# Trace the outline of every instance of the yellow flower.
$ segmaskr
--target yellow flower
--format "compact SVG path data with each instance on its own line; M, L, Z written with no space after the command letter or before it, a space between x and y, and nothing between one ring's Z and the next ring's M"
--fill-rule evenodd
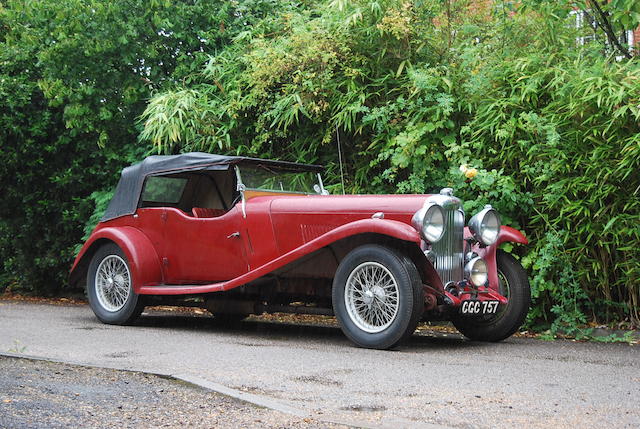
M471 169L466 169L466 171L464 173L466 178L471 179L473 179L478 173L477 169L475 168L469 168Z

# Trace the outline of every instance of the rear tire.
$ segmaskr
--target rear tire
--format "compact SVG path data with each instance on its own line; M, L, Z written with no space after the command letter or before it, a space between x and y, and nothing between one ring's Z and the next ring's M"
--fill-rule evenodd
M334 278L332 292L333 309L343 332L352 342L361 347L377 349L388 349L394 347L413 333L423 313L424 303L421 279L414 263L407 257L390 248L377 245L364 245L353 250L341 261Z
M129 263L126 256L120 247L113 243L109 243L99 248L94 255L89 266L87 278L87 294L90 306L97 318L102 322L108 324L123 325L131 323L143 312L144 306L142 297L134 292L134 280L131 274Z
M501 307L496 315L485 317L474 317L455 315L452 321L455 327L468 338L475 341L497 342L509 337L521 327L527 315L531 303L530 288L526 272L515 258L502 250L498 250L496 258L499 282L499 292L508 299L508 304Z

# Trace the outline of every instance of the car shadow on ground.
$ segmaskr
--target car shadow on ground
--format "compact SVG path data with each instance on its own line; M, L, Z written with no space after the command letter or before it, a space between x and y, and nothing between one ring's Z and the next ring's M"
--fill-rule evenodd
M256 320L251 318L241 321L231 322L207 316L177 315L143 315L136 321L135 326L148 328L175 329L190 331L200 331L244 337L248 340L254 341L262 339L284 341L290 342L302 339L306 342L315 341L327 344L344 345L350 343L339 328L334 326L302 324ZM417 332L396 350L416 352L427 349L433 350L438 349L463 349L491 347L491 344L472 342L467 340L460 334L429 331L431 332Z
M153 328L177 329L191 331L204 331L221 334L229 334L256 338L261 337L272 339L277 339L295 338L303 336L312 339L329 339L334 338L341 341L342 334L339 328L327 326L258 321L249 319L241 321L232 322L224 320L219 320L214 317L181 315L143 315L136 321L135 326Z

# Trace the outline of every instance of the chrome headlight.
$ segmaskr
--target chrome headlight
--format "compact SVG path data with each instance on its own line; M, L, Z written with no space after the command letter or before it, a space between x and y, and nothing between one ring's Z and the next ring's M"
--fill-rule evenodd
M415 213L412 219L412 224L420 233L424 240L430 243L434 243L438 241L442 238L444 231L444 210L438 205L433 203L429 203Z
M497 240L499 235L501 224L499 214L490 205L486 205L484 209L472 217L469 222L469 227L475 239L486 245L493 245Z
M465 266L465 276L469 281L473 285L477 287L485 285L488 279L488 269L485 261L480 257L475 257L468 262Z

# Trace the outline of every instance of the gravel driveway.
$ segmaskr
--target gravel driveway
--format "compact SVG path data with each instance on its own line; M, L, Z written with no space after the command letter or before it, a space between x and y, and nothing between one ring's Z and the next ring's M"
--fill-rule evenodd
M0 357L0 428L66 428L71 427L146 428L322 428L338 426L300 418L259 407L184 383L144 373L87 367L25 359Z

